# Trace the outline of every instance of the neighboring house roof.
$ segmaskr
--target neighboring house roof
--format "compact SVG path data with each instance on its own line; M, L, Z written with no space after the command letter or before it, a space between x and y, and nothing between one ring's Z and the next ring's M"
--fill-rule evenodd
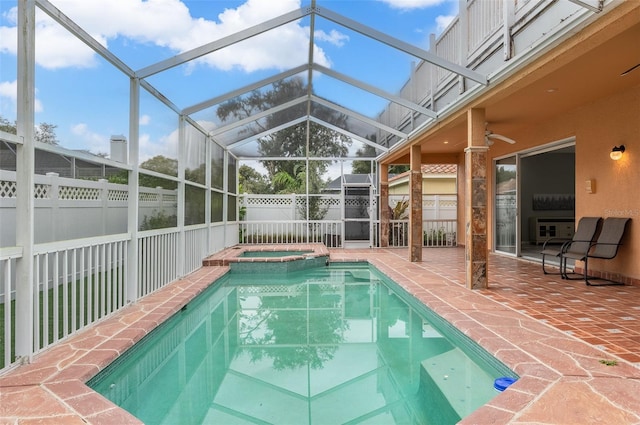
M422 165L421 170L423 175L437 175L451 177L457 176L457 164L430 164L428 165ZM357 184L365 184L370 182L370 178L368 174L345 174L344 179L346 183ZM340 191L342 187L341 178L339 177L327 184L323 191L328 192ZM410 172L405 172L389 178L389 182L395 182L397 183L406 180Z
M436 175L457 175L457 164L429 164L421 166L421 171L423 175L427 174ZM410 172L408 171L389 178L389 183L395 182L404 179L408 177Z
M103 177L107 175L116 174L119 170L107 165L106 167L100 163L101 157L86 150L70 150L56 145L54 152L36 146L35 151L35 174L44 175L50 172L58 173L60 177ZM16 171L17 160L14 146L5 142L0 144L0 168L3 170ZM91 160L95 158L95 163Z
M344 179L347 184L366 184L371 182L369 174L344 174ZM322 190L327 191L340 191L342 187L342 181L340 177L339 177L328 183L326 187Z

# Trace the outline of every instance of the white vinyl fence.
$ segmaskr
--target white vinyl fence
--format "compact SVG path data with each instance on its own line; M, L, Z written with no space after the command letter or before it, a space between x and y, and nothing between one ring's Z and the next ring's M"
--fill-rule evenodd
M449 220L445 219L434 219L430 220L423 220L423 236L422 247L453 247L457 246L457 220L453 219ZM409 220L391 220L389 226L389 247L407 247L409 236Z
M44 222L40 226L58 228L40 237L34 248L34 335L33 346L36 353L127 305L133 284L135 297L143 297L201 266L201 260L211 252L219 250L239 236L244 243L324 243L331 248L341 246L344 224L340 195L324 196L310 202L310 214L323 214L323 220L307 220L300 218L306 214L306 198L298 196L244 196L242 200L250 199L245 218L238 226L217 224L139 231L134 242L128 232L100 235L104 231L126 228L126 186L97 182L67 179L51 176L36 176L39 216ZM13 348L16 332L15 292L16 288L16 263L22 256L22 251L14 247L1 247L0 255L0 370L15 362ZM443 218L455 214L455 197L427 197L424 201L425 217L434 217L425 220L425 246L455 246L455 220ZM170 212L175 206L174 192L157 189L143 190L140 195L140 208L150 212L159 209ZM4 219L15 204L13 181L5 178L2 183L3 195L0 205ZM391 223L391 246L406 246L408 222L402 220ZM94 229L87 230L90 234L79 238L81 224L74 226L72 222L85 223L86 216L92 216ZM136 282L129 281L130 253L135 248ZM375 244L378 240L378 220L373 220ZM46 241L55 236L69 240ZM100 228L96 223L103 220L109 222ZM350 201L349 208L355 208Z
M284 221L276 221L262 220L260 221L245 221L240 223L241 231L241 243L252 244L279 244L302 243L323 243L328 247L335 247L340 246L339 237L342 231L342 220L305 221L307 220Z
M306 197L302 195L256 195L246 194L240 197L240 205L246 209L245 219L240 224L240 243L252 244L293 243L323 243L328 247L342 247L344 238L343 204L340 195L316 195L315 208L323 212L323 218L316 220L305 220ZM423 246L457 246L457 195L423 195ZM408 247L408 218L390 221L389 240L390 246L399 247ZM374 247L379 245L379 219L372 218ZM396 203L408 199L408 196L394 195L389 198L389 206L393 207ZM346 198L347 208L358 208Z
M109 183L105 180L96 181L82 180L60 177L53 172L46 175L35 175L35 189L34 231L35 243L43 243L100 236L127 232L128 185ZM16 210L16 172L0 170L0 243L0 247L15 246ZM177 196L176 191L159 188L143 188L139 189L139 226L149 217L161 213L168 215L175 215L177 210Z
M34 348L38 351L117 310L126 304L125 283L127 272L126 257L129 239L127 234L104 237L37 245L34 254L35 279L37 286L34 290ZM5 301L5 306L12 304Z
M129 249L132 242L129 234L121 234L34 245L34 333L33 348L35 354L60 340L124 307L131 301L127 296L131 285L135 286L136 297L142 297L199 268L207 254L208 226L201 225L188 227L181 233L175 228L140 232L137 242L137 281L129 281ZM0 370L11 365L15 360L13 349L16 332L15 292L16 288L16 261L23 257L19 248L0 248ZM184 237L184 244L179 243Z
M35 211L34 282L33 351L37 353L64 338L120 309L131 301L126 295L133 284L136 297L145 296L199 267L211 248L222 249L227 241L212 241L216 234L225 233L223 224L190 226L183 229L171 228L138 232L137 241L133 242L127 228L128 186L104 182L62 178L53 173L35 176ZM16 199L15 172L2 170L0 174L0 305L0 370L12 365L15 360L16 315L15 298L17 281L16 264L22 256L22 251L15 247ZM143 223L146 217L158 214L175 215L177 210L177 192L158 188L141 188L139 194L139 224ZM129 282L129 257L132 242L136 250L137 280Z

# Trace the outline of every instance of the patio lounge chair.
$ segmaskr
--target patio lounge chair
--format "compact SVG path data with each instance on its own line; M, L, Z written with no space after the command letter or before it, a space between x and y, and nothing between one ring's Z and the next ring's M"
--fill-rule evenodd
M588 276L588 261L590 258L603 259L612 259L616 256L622 240L627 224L630 220L630 218L609 217L604 220L600 233L596 241L590 244L586 249L581 252L570 250L561 254L561 264L565 264L561 269L564 279L579 279L584 278L586 285L596 286L609 285L624 285L624 283L614 281L601 277ZM570 278L566 270L566 260L569 259L584 261L583 277L579 278ZM606 282L599 284L595 284L590 281L599 280Z
M542 268L544 274L561 274L564 279L564 271L567 265L562 262L567 260L561 255L565 252L575 252L582 253L586 251L595 238L598 227L602 219L599 217L583 217L579 220L577 229L573 236L572 240L568 241L564 239L553 237L546 240L543 245L541 253L542 255ZM545 267L545 258L548 256L554 257L560 259L560 272L556 273L548 272ZM558 243L562 243L562 246L552 245Z

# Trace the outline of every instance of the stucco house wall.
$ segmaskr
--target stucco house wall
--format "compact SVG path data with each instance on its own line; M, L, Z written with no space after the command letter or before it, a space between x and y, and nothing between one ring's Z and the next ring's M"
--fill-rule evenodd
M454 164L444 165L430 164L422 166L422 193L426 195L442 195L457 194L457 176ZM409 195L409 173L405 172L389 179L389 195Z
M623 240L623 245L614 260L594 260L589 262L589 268L596 271L608 270L633 279L640 279L640 189L638 185L640 181L640 86L635 88L584 104L570 111L510 134L517 141L516 145L495 144L488 151L488 199L493 201L494 189L489 182L493 181L493 169L492 164L494 159L558 141L575 138L575 152L576 220L583 216L628 217L632 219ZM611 160L609 155L612 147L625 144L626 150L619 162ZM490 207L487 224L492 228L488 233L488 247L493 246L493 215ZM585 187L587 180L593 180L595 188L594 193L588 193ZM462 206L464 201L463 196L459 201ZM465 193L462 186L459 193Z

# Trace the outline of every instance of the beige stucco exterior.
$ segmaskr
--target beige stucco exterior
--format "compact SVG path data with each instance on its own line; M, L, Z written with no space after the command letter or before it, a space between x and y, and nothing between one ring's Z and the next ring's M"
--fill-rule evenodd
M448 195L457 193L457 172L453 166L441 166L436 169L429 169L432 167L423 166L422 175L422 193L430 195ZM389 195L405 195L409 193L409 172L400 174L389 179Z
M457 192L459 206L478 201L467 199L468 165L464 150L478 144L472 142L481 132L469 123L468 111L481 111L494 131L516 140L515 144L496 142L488 148L486 162L486 198L489 204L486 217L487 239L484 249L491 250L494 245L495 232L494 217L494 160L542 149L561 142L575 143L575 220L587 216L631 218L618 254L613 260L594 260L589 262L589 269L607 274L628 284L640 284L640 197L638 191L640 184L640 66L624 76L624 71L639 63L638 48L640 44L640 2L616 2L611 10L593 18L593 22L501 80L493 83L479 96L459 106L457 110L423 132L412 144L421 146L423 163L457 163L459 171ZM466 209L458 208L459 234L464 234L477 223ZM398 150L383 160L383 164L404 163L407 158L406 152ZM614 161L608 157L612 147L624 145L626 150L621 160ZM585 188L587 180L592 181L594 189L591 194Z
M593 260L589 267L595 270L618 273L622 276L640 280L640 165L640 86L613 94L596 101L585 104L531 127L527 127L512 135L518 142L518 151L508 146L495 145L489 149L489 160L565 139L575 138L576 218L587 216L609 217L613 216L628 217L632 219L627 229L622 248L613 260ZM612 148L622 144L627 148L623 156L619 161L610 160L609 154ZM595 191L588 193L585 186L587 180L593 180ZM493 199L493 187L488 185L489 199ZM489 178L493 179L493 167L488 167ZM493 215L490 209L488 224L493 223ZM492 233L490 231L488 245L492 246Z

